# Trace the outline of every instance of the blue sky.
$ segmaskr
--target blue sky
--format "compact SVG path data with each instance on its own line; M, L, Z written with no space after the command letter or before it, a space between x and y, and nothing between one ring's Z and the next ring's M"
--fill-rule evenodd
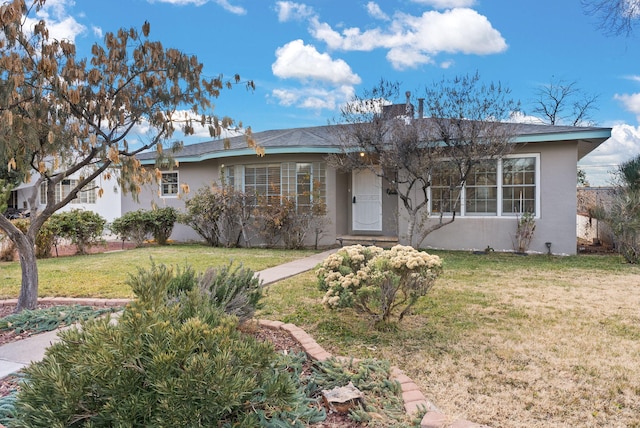
M210 76L238 74L255 82L256 90L251 93L240 87L224 93L216 102L216 114L230 116L257 131L324 124L339 117L339 107L354 94L373 87L381 78L402 83L403 90L418 92L420 88L440 79L478 72L484 82L499 82L512 89L513 98L520 100L525 114L530 114L537 89L555 79L574 83L587 93L599 96L598 109L591 114L597 126L613 127L613 137L580 163L592 185L606 185L616 164L640 153L640 58L637 45L639 34L627 38L605 36L598 30L595 18L584 14L579 0L311 0L299 2L264 0L48 0L43 15L49 23L52 35L75 40L81 56L107 32L123 27L140 27L145 20L151 23L151 38L164 44L198 56ZM184 140L186 144L205 140L205 135Z

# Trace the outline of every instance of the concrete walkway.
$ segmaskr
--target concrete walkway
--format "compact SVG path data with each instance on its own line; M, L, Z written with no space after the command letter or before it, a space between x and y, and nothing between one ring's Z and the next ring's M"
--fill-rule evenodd
M0 346L0 379L16 372L33 362L41 360L44 356L46 348L58 340L57 334L59 330L39 334ZM336 248L304 258L296 260L257 272L256 274L262 281L264 286L312 269L331 253L336 252ZM104 305L111 306L118 303L125 304L123 300L116 301L112 300L92 299L53 298L49 300L61 305L72 304ZM5 302L15 304L15 300ZM5 301L0 301L1 306Z

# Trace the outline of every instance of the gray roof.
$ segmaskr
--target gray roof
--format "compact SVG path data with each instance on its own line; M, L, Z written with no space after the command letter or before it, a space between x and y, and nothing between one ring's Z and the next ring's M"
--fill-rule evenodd
M322 126L272 130L253 133L252 137L258 145L264 149L266 155L273 154L296 153L339 153L340 145L335 133L336 127L349 125L326 125ZM562 126L531 124L517 124L518 133L515 139L515 143L534 143L545 142L578 141L578 158L582 158L611 136L611 128ZM247 147L247 140L245 136L238 136L227 139L215 139L210 141L186 145L172 156L181 162L194 162L214 158L224 158L236 156L255 154L255 150ZM156 158L156 152L148 152L139 154L138 158L144 163L148 163Z

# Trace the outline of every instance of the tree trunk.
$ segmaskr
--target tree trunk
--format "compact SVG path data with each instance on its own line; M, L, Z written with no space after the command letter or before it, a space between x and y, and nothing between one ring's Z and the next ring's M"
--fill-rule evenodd
M34 245L27 236L23 236L16 240L16 246L19 253L22 275L22 283L16 311L19 312L25 309L35 309L37 305L38 287L38 275L37 262Z
M409 216L407 230L407 236L409 240L409 245L415 248L415 232L416 218L416 214L410 211L409 212Z

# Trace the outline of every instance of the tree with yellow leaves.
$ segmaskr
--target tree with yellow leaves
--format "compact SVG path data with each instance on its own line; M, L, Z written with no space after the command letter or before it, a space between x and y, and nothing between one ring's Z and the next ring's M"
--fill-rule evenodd
M205 77L202 65L195 56L188 55L149 39L150 24L145 22L140 32L135 29L122 29L106 35L102 44L95 43L88 58L78 58L73 42L50 39L46 22L40 21L29 28L27 18L44 6L45 0L36 0L29 4L22 0L13 0L0 6L0 159L6 172L20 172L24 180L34 184L28 199L30 226L25 234L0 215L0 227L16 245L20 256L22 283L17 310L32 309L37 305L38 275L34 246L36 233L51 215L77 197L79 192L96 178L117 168L122 191L136 195L143 184L155 180L155 174L142 166L136 158L137 153L155 148L161 161L167 162L172 150L163 150L164 145L175 149L181 145L174 135L177 130L189 136L197 125L208 127L212 137L218 137L235 124L232 119L215 117L211 100L218 97L221 91L241 82L237 75L230 79ZM55 186L74 174L80 177L73 188L61 198L55 198ZM127 139L138 124L150 129L144 142L130 145ZM46 205L39 209L38 196L42 184L46 185ZM5 180L4 191L13 184L11 180ZM249 128L246 143L253 146ZM253 82L249 81L246 86L253 90Z

